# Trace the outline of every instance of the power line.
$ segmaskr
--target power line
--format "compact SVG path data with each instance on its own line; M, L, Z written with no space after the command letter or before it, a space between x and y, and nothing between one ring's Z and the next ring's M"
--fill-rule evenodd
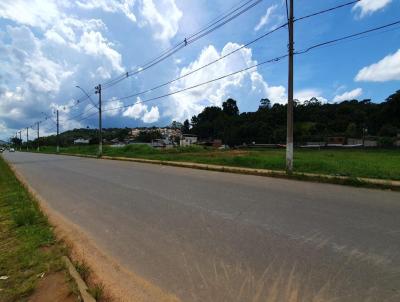
M334 10L348 6L349 6L358 2L362 1L364 0L356 0L352 1L342 4L326 9L320 11L307 15L294 19L295 22L298 21L306 19L312 17L329 12Z
M130 95L129 97L139 96L153 91L160 88L164 87L172 83L184 78L201 70L224 59L229 56L250 45L260 40L286 26L287 26L287 22L270 31L250 41L245 44L226 54L218 58L189 72L174 79L146 90ZM124 97L121 99L123 99L128 97Z
M120 106L114 108L110 108L103 111L108 111L126 108L135 104L148 102L163 98L179 93L199 87L225 78L234 75L254 68L264 64L278 61L288 56L287 54L256 64L251 66L226 75L198 84L176 91L159 96L131 104ZM312 50L316 48L331 44L336 42L345 40L354 37L359 36L395 25L400 24L400 20L388 24L370 29L357 33L338 38L313 45L309 47L304 50L293 53L297 55L303 54ZM123 100L132 97L136 95L129 95L116 100Z
M331 40L324 42L316 44L300 51L294 53L297 54L301 54L306 53L313 49L341 41L355 37L363 35L369 33L377 31L381 29L387 28L395 25L400 24L400 20L382 26L376 27L360 32L342 37Z
M211 83L234 75L240 73L253 69L259 66L264 65L268 63L272 63L277 62L288 56L287 54L256 64L237 71L221 76L217 78L191 86L186 88L182 89L156 97L141 101L130 104L125 105L112 108L109 108L103 111L111 111L126 108L133 105L137 104L144 103L160 99L180 93L193 89L197 88L201 86L206 85ZM116 100L121 100L129 98L130 98L134 95L130 95L125 97L123 97Z
M122 75L114 81L110 81L106 84L103 84L104 89L110 88L125 79L132 76L142 72L165 60L170 57L177 52L188 45L191 44L221 27L249 10L263 1L264 0L257 0L253 2L255 0L250 0L240 7L214 23L216 23L211 26L209 26L192 35L188 38L185 38L184 42L181 42L174 47L171 51L168 51L163 55L138 68L137 70L125 73L123 77ZM245 6L250 3L250 5ZM225 20L223 19L228 18Z
M197 35L207 29L211 26L219 22L239 9L243 7L254 0L248 0L243 4L239 6L239 7L232 11L230 11L226 14L222 14L222 15L214 19L205 25L205 28L203 28L198 31L190 36L188 37L191 38ZM179 50L185 46L186 37L185 40L166 50L148 62L144 64L142 64L142 66L146 66L151 64L157 61L166 55L170 56L171 55L175 53L175 51ZM105 87L109 85L112 86L118 83L129 76L129 72L126 72L115 78L103 83L102 86ZM237 6L238 5L234 5L230 10L231 10ZM239 4L245 1L240 1L238 4Z

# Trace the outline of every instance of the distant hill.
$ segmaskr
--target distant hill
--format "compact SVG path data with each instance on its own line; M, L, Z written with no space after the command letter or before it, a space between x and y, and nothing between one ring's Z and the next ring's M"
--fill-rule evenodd
M0 146L8 145L8 143L2 140L0 140Z

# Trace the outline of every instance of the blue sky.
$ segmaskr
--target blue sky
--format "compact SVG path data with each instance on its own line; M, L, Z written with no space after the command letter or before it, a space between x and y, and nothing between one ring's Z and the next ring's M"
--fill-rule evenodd
M234 0L83 0L76 1L24 0L3 0L0 4L0 139L6 139L17 131L45 118L42 112L51 115L55 109L60 109L60 122L62 131L79 127L97 127L97 116L81 121L71 118L82 113L82 118L96 111L89 101L71 107L82 94L75 86L79 85L91 93L96 84L105 82L127 71L135 70L164 50L178 43L236 5L246 1ZM103 91L104 109L128 106L122 109L104 112L104 127L168 125L172 120L182 121L201 111L205 106L219 105L230 96L238 101L240 111L255 111L261 98L268 97L272 102L286 103L287 60L265 65L196 89L151 102L142 101L212 79L287 53L287 28L282 29L211 66L160 89L135 98L121 100L117 99L156 86L193 70L216 59L284 23L286 18L284 0L263 0L253 8L229 23L184 48L165 61L114 86ZM325 102L338 102L348 99L370 99L379 103L399 88L400 72L400 31L398 26L390 30L315 50L295 57L295 97L302 102L314 96ZM321 42L400 20L400 0L363 0L356 4L295 23L295 49L300 50ZM338 0L313 1L307 0L295 0L295 18L346 2ZM43 135L54 132L52 121L48 120L42 124Z

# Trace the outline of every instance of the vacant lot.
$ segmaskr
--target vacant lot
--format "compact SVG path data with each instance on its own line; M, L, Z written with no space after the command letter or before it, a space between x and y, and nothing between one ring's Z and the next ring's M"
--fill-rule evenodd
M73 284L65 272L64 265L61 257L66 253L65 248L55 239L50 226L36 204L15 177L0 155L0 301L4 302L19 301L52 301L68 302L77 301L77 296L72 292Z
M294 167L295 171L300 172L316 173L356 177L364 177L384 179L400 180L400 150L386 150L382 149L376 150L309 150L300 149L295 150ZM131 157L172 161L181 161L232 166L267 169L278 170L285 170L285 149L243 150L220 150L206 149L198 147L190 147L165 150L154 149L146 145L130 145L120 148L104 147L104 155ZM97 146L73 146L75 147L61 148L61 152L65 153L76 154L96 155L97 150ZM52 153L56 150L54 147L43 147L40 151Z

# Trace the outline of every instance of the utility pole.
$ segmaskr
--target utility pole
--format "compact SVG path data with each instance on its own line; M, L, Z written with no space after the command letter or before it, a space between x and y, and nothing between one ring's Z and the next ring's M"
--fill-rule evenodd
M28 142L29 144L29 127L26 127L26 150L29 151Z
M21 152L22 150L22 131L19 131L20 144L20 148L19 148Z
M57 130L57 153L59 153L59 111L57 108L56 114Z
M293 66L294 44L294 0L290 0L290 13L288 22L289 34L289 41L288 48L289 52L288 81L288 92L287 115L287 131L286 154L286 169L287 173L292 173L293 169L293 102Z
M98 94L99 94L98 108L99 112L99 144L98 157L101 157L102 155L102 109L101 90L101 84L99 84L99 85L95 87L95 93Z
M40 127L39 129L40 122L37 122L37 150L39 153L40 149L39 139L40 137Z

